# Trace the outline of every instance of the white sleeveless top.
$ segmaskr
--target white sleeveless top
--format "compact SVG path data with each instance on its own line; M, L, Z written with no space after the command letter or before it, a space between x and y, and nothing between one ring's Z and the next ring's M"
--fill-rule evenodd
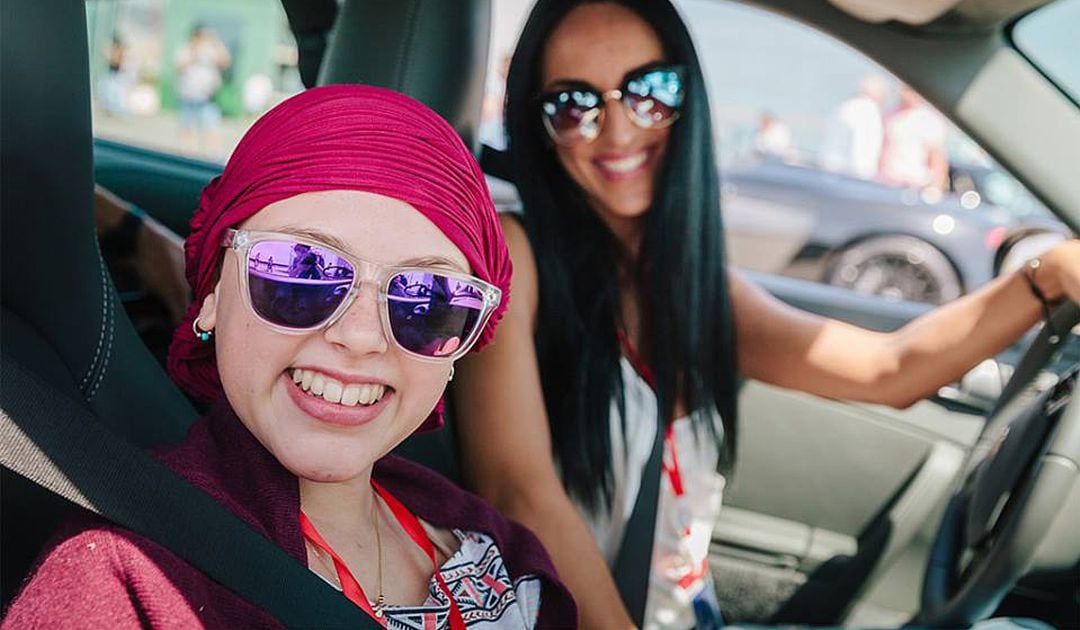
M709 547L720 508L725 479L717 470L720 451L714 437L703 427L696 430L690 418L674 420L671 430L684 494L677 496L669 475L662 470L650 580L644 624L646 630L665 628L692 629L695 625L694 600L702 598L715 603L714 586L708 566ZM642 476L657 434L657 402L654 391L626 357L621 362L628 444L624 438L617 403L612 402L610 417L613 489L611 510L593 514L579 504L579 511L589 525L609 566L614 565L627 523L638 496ZM671 449L664 447L665 468L673 463ZM724 435L718 414L714 419L718 435Z

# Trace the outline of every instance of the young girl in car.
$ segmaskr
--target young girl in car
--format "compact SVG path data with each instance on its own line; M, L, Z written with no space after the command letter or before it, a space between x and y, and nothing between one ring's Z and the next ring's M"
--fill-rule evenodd
M161 456L179 475L216 498L383 625L398 628L525 628L575 625L575 608L534 536L443 478L387 453L420 427L433 428L441 422L441 396L458 358L488 343L507 304L511 267L494 209L478 166L448 123L414 100L387 90L356 86L314 88L279 105L250 128L219 177L205 189L186 244L187 274L196 298L174 339L169 363L171 375L191 395L213 406L192 428L184 443ZM46 626L129 627L264 627L276 622L155 542L97 519L76 524L49 549L5 619L11 627ZM308 258L320 261L317 275L304 266Z
M736 380L745 377L828 397L909 406L1012 343L1060 299L1080 299L1080 243L1071 240L1027 267L889 334L872 332L786 306L725 266L717 171L704 81L688 31L668 0L572 1L538 0L523 31L508 75L506 120L513 177L523 203L523 217L505 216L502 221L515 267L514 300L490 350L463 363L454 386L457 406L470 411L458 420L465 472L472 486L510 516L530 526L543 541L580 607L584 626L625 628L632 623L610 575L655 442L662 441L663 455L652 564L644 622L647 627L711 627L719 621L708 564L709 545L724 482L716 470L731 470L736 444Z

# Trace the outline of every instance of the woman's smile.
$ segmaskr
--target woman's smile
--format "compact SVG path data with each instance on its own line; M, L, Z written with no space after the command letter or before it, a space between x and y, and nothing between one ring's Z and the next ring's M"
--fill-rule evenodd
M658 153L658 147L654 144L642 149L634 151L606 152L593 158L592 162L605 180L612 182L624 181L651 173Z

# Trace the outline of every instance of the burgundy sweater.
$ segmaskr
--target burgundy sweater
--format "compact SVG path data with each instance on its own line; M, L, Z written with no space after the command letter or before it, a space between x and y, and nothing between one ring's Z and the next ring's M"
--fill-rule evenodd
M92 515L79 518L65 526L46 551L3 620L3 628L110 628L133 627L174 628L200 627L223 628L280 627L274 618L241 598L156 542ZM162 460L185 479L210 495L305 566L308 558L299 525L299 489L297 480L252 436L226 405L221 405L194 424L183 444L160 455ZM576 607L538 540L529 530L504 518L488 504L429 469L392 455L377 462L372 476L420 518L436 526L486 533L497 543L512 579L533 574L542 580L539 627L576 627Z

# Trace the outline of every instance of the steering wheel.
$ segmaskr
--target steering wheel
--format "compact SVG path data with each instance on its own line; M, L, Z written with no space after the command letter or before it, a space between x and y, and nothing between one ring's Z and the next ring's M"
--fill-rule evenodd
M1055 310L1049 322L1024 354L996 407L991 412L968 461L965 479L950 499L931 551L922 590L922 609L915 623L932 627L964 627L989 616L1028 568L1040 544L1080 479L1080 391L1075 391L1080 365L1071 367L1055 385L1037 391L1029 386L1080 321L1080 306L1069 301Z

